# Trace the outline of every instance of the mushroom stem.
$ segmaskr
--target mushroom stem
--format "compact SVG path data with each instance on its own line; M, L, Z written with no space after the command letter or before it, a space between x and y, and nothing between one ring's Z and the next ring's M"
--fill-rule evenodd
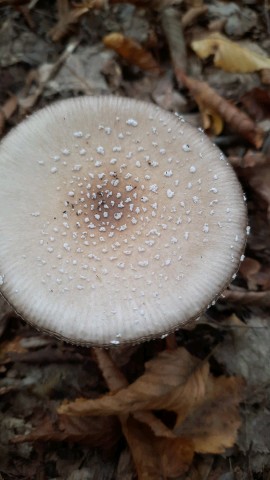
M177 347L177 342L176 338L175 333L172 333L166 337L166 349L169 350L175 350Z
M111 357L108 350L101 348L95 348L94 353L98 365L106 382L108 387L109 387L110 391L115 391L127 387L128 383L125 377L117 367Z

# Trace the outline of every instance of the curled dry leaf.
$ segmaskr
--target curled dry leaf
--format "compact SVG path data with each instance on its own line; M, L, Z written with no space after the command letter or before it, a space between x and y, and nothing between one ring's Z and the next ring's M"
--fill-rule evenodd
M241 46L237 43L230 40L224 36L218 33L214 33L203 39L196 40L191 43L192 48L200 58L204 59L212 55L214 56L214 65L228 72L249 73L270 68L270 59L258 54L247 48Z
M130 416L121 422L123 431L132 453L133 460L135 464L139 480L160 480L166 478L174 478L184 474L189 468L193 458L194 452L192 441L184 438L166 438L156 437L147 425L140 422Z
M206 83L187 76L181 71L176 70L176 77L180 79L180 83L183 83L189 90L202 110L209 110L221 116L233 132L240 135L252 144L258 149L262 146L264 138L264 134L263 130L256 126L255 122L250 117L228 101L219 95Z
M161 73L161 69L158 63L154 58L151 53L144 48L136 41L130 38L124 36L123 34L115 32L107 35L103 38L103 42L105 46L112 49L117 52L120 56L129 62L130 64L135 65L143 70L157 74Z
M111 391L116 391L122 388L126 388L129 385L126 379L120 370L116 366L112 359L104 349L94 349L96 358L105 380L108 386ZM133 418L140 422L148 425L156 436L171 438L175 438L175 436L171 430L160 420L150 411L144 410L133 412ZM125 422L127 417L122 416L122 422L126 423Z
M131 451L138 475L139 480L157 480L162 474L162 478L178 476L184 474L189 467L192 461L194 453L192 442L185 439L176 438L173 432L160 420L151 412L144 410L135 412L131 415L119 414L119 419L121 423L122 429ZM126 388L128 384L124 376L115 365L110 356L103 349L95 349L95 354L100 368L111 391L116 391L120 388Z
M61 405L59 413L82 416L87 415L118 415L125 434L125 430L130 414L149 428L156 438L172 440L176 438L188 439L188 445L194 445L194 451L209 453L220 453L235 442L237 430L240 424L240 419L237 407L242 397L243 383L241 379L220 377L216 379L210 374L208 364L192 356L183 347L172 351L165 351L145 364L145 373L132 384L127 387L94 400L78 399L74 402ZM155 422L151 410L167 410L175 412L177 418L175 427L169 435L164 429L160 428L159 421ZM103 371L108 372L107 364L102 362L100 366ZM110 378L113 370L110 367Z
M208 365L193 357L184 348L180 348L174 351L165 351L145 364L145 373L132 384L126 388L116 392L115 394L106 395L97 400L87 399L78 399L74 402L60 407L59 413L65 413L73 415L112 415L127 414L142 410L165 409L174 410L180 404L187 409L191 408L192 403L196 402L204 390L203 386L207 380L208 374Z

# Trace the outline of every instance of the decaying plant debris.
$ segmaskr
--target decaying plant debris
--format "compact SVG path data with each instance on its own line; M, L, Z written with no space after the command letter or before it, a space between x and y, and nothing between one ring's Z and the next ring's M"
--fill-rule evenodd
M192 330L179 330L173 337L109 352L72 346L36 332L21 322L2 299L0 305L0 401L1 405L0 454L0 472L3 479L146 479L186 478L198 480L229 476L238 479L267 477L270 466L269 317L270 295L269 227L270 197L269 158L270 12L267 2L244 2L146 0L118 1L114 0L56 1L0 0L0 130L2 137L27 115L55 100L80 95L116 94L153 102L165 109L183 114L194 126L202 126L224 152L235 169L246 193L251 231L248 241L245 260L236 279Z

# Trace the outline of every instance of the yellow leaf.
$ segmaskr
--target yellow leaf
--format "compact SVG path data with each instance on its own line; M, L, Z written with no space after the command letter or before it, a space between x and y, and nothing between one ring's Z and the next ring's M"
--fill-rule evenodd
M199 107L199 109L201 113L203 125L204 130L211 133L215 135L220 135L223 129L224 124L223 123L222 117L213 109L212 109L206 105L204 101L201 101L199 95L194 98L195 99Z
M191 47L200 58L204 59L212 55L214 56L214 65L221 68L225 71L229 72L250 73L264 69L270 69L270 58L265 57L247 48L240 46L238 43L231 41L224 36L218 33L214 33L205 38L200 40L196 40L191 43Z

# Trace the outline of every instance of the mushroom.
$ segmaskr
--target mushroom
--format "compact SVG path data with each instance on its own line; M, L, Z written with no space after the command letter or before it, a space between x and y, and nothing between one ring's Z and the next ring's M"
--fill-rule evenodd
M223 291L237 270L246 240L246 209L241 188L234 172L219 149L199 130L190 126L183 118L146 103L129 99L110 97L83 97L61 101L39 111L16 127L3 141L0 148L0 276L2 293L19 314L37 328L76 344L105 346L136 342L165 335L195 319Z

